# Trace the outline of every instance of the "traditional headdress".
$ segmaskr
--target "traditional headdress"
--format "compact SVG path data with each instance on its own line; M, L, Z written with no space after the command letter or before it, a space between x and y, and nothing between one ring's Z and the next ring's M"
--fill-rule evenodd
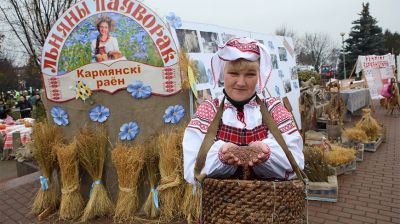
M223 61L233 61L242 58L251 61L255 61L260 60L260 74L258 79L258 83L257 92L261 93L267 82L271 73L272 69L271 57L266 47L257 41L247 37L243 37L239 38L235 38L228 41L223 45L219 47L219 49L216 53L211 60L211 66L214 79L214 84L216 85L220 77L220 73L223 73L224 65Z

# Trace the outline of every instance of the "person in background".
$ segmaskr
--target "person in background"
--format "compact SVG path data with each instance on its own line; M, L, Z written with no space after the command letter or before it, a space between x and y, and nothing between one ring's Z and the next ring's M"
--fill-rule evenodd
M32 107L28 100L27 100L25 96L21 96L19 99L18 103L17 103L16 107L20 109L21 117L22 118L24 118L31 117L31 113Z

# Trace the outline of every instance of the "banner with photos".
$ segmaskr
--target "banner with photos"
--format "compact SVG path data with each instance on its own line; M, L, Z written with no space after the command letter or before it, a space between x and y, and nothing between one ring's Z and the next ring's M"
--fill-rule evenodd
M359 56L357 60L356 66L356 73L362 72L367 82L370 93L372 99L378 99L383 97L380 94L384 84L389 83L390 79L395 77L394 71L395 67L395 59L394 55L390 54L384 55L377 55Z
M273 66L273 70L270 78L263 92L264 97L282 97L287 96L292 106L295 119L300 129L301 125L299 106L299 101L300 91L295 58L294 46L291 37L275 36L232 29L214 25L189 22L180 21L179 26L172 25L172 34L178 46L187 52L191 60L194 60L197 65L199 75L196 81L197 103L201 103L205 99L215 98L221 95L224 83L214 83L213 76L211 70L211 58L218 49L218 45L222 44L233 38L246 36L257 40L263 44L266 45L271 55Z

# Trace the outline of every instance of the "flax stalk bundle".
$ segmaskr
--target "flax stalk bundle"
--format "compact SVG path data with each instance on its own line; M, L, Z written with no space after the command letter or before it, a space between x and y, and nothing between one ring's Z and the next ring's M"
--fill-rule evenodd
M81 221L85 222L97 216L113 216L114 206L102 182L102 176L106 154L106 149L108 141L104 127L96 129L96 132L92 129L86 127L80 130L80 132L77 137L77 145L78 155L80 162L92 178L93 182L90 196L81 218Z
M57 145L56 148L57 158L59 163L61 176L62 187L61 191L62 193L60 207L60 218L65 220L72 219L77 219L82 213L84 207L84 203L81 195L79 191L79 175L78 158L76 146L76 142L75 141L67 145Z
M157 141L159 148L159 167L161 179L158 188L160 203L160 209L161 211L160 216L161 220L170 221L183 215L180 209L182 202L184 183L183 179L182 158L182 148L183 128L179 128L167 133L163 133L158 136Z
M191 184L186 183L185 186L184 200L182 206L182 211L186 218L188 224L190 224L195 222L199 219L200 215L201 207L200 203L201 199L201 192L200 188L195 186Z
M145 152L145 146L137 144L133 147L128 147L121 144L118 144L112 152L112 159L117 171L119 184L119 189L118 198L115 211L114 220L121 222L132 221L135 217L135 213L138 207L138 183L140 174L142 170L144 164Z
M192 69L194 77L197 81L198 71L198 69L195 62L194 61L189 59L189 56L188 56L186 51L182 48L180 49L179 58L179 65L182 75L182 88L185 89L189 89L190 87L189 77L188 73L188 69L189 67Z
M337 166L345 164L355 160L356 156L356 152L355 150L351 148L347 148L332 144L332 151L328 152L330 153L325 154L325 158L328 164L332 166Z
M156 192L155 191L156 186L159 174L158 168L158 164L159 158L158 149L156 146L156 142L154 141L148 141L147 143L146 158L146 165L145 163L147 173L149 178L149 182L151 191L150 191L148 196L143 206L143 209L145 213L148 218L154 218L158 217L159 213L159 208L157 208L155 203L154 201Z
M53 181L52 174L55 167L56 157L54 150L54 146L59 143L63 142L63 136L61 130L57 126L48 124L47 122L41 122L34 125L32 137L33 138L32 151L32 155L34 159L37 163L41 172L47 183L48 188L44 190L43 186L39 189L35 197L32 207L32 212L37 215L47 209L55 209L58 203L56 191Z
M322 149L317 147L306 147L304 150L305 164L304 171L311 182L326 182L328 181L328 177L330 174L329 167L324 156L324 153Z
M367 135L370 141L374 141L378 138L381 133L382 135L382 128L376 120L372 117L370 109L363 109L363 116L360 121L356 124L356 127L362 129Z
M355 127L351 128L345 129L344 134L349 140L358 142L365 143L369 141L367 134L362 129Z

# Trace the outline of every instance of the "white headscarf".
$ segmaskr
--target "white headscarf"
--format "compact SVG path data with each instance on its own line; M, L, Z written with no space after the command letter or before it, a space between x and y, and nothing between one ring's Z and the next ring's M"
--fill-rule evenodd
M240 38L234 38L228 41L222 46L220 46L218 50L211 60L211 66L214 79L214 85L218 84L218 79L221 77L219 73L223 73L224 67L224 61L233 61L242 58L251 61L255 61L260 59L260 74L258 78L257 91L260 94L267 83L270 76L272 69L271 57L266 47L257 41L247 37L242 37Z

